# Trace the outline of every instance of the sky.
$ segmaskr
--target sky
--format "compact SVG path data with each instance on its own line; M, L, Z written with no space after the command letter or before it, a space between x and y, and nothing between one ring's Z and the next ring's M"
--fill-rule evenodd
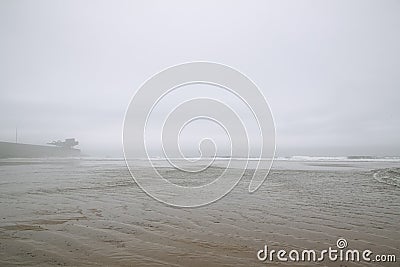
M331 156L354 155L400 156L400 51L400 2L395 0L281 1L65 1L57 0L39 1L2 0L0 6L0 141L15 141L15 129L18 128L18 142L41 144L54 140L75 137L80 141L80 147L87 155L122 156L122 127L126 110L134 93L149 77L170 66L190 61L212 61L231 66L251 78L258 86L266 98L275 118L277 156L304 155ZM196 129L187 133L187 140L194 132L204 136L204 126L198 125Z

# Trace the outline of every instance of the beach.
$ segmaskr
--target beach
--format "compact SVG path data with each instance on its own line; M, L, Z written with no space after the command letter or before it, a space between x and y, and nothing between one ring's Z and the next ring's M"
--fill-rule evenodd
M0 266L295 266L399 266L400 248L400 207L399 160L347 159L283 159L274 161L270 174L259 190L251 194L247 191L252 170L246 170L245 175L238 185L227 195L214 203L199 208L176 208L156 201L140 189L132 178L123 159L109 159L87 158L83 159L10 159L0 161ZM369 249L375 254L397 254L397 262L333 262L326 259L321 262L263 262L257 259L257 252L267 244L270 248L291 250L314 249L319 251L334 246L339 238L346 238L349 248L362 250ZM172 168L159 169L180 181L190 181L191 177ZM219 167L211 167L210 171L219 172ZM148 170L143 169L143 176Z

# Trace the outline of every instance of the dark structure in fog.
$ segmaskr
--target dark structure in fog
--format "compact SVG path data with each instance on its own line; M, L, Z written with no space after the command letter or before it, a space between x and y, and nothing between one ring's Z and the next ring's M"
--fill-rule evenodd
M29 158L52 157L73 157L80 156L80 149L72 148L80 143L73 138L65 139L65 141L54 141L50 143L53 146L43 145L24 144L18 143L4 142L0 142L0 158Z

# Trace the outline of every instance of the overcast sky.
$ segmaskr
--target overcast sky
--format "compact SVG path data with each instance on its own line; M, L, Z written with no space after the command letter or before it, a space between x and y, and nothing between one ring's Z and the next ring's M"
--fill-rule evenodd
M252 79L266 96L275 119L278 155L399 155L400 151L400 35L400 1L281 1L25 1L2 0L0 6L0 141L14 141L16 125L19 131L19 141L26 143L45 143L52 140L76 137L81 143L82 150L91 155L122 155L122 125L126 108L133 94L146 79L168 66L195 60L219 62L236 68Z

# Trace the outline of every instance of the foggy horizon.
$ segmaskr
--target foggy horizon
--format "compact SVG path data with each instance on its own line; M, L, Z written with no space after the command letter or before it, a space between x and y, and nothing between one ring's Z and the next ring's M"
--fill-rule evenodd
M0 46L0 115L0 141L15 142L15 129L18 128L18 143L43 144L55 140L75 138L80 142L79 147L84 155L123 157L122 138L123 122L126 110L134 93L150 77L169 66L192 61L210 61L228 65L242 72L256 83L267 99L274 117L276 132L276 156L308 155L313 156L347 156L351 155L400 156L400 123L399 118L400 56L399 52L400 2L387 0L383 6L379 1L291 2L286 1L246 3L218 2L187 3L178 1L137 3L128 1L98 2L93 6L89 2L27 1L5 1L0 3L0 32L2 39ZM195 129L186 133L186 146L193 147L191 140L195 133L204 134L204 125L198 125ZM180 97L167 99L159 114ZM192 96L207 90L193 88L186 94ZM241 105L232 100L232 105L239 110Z

